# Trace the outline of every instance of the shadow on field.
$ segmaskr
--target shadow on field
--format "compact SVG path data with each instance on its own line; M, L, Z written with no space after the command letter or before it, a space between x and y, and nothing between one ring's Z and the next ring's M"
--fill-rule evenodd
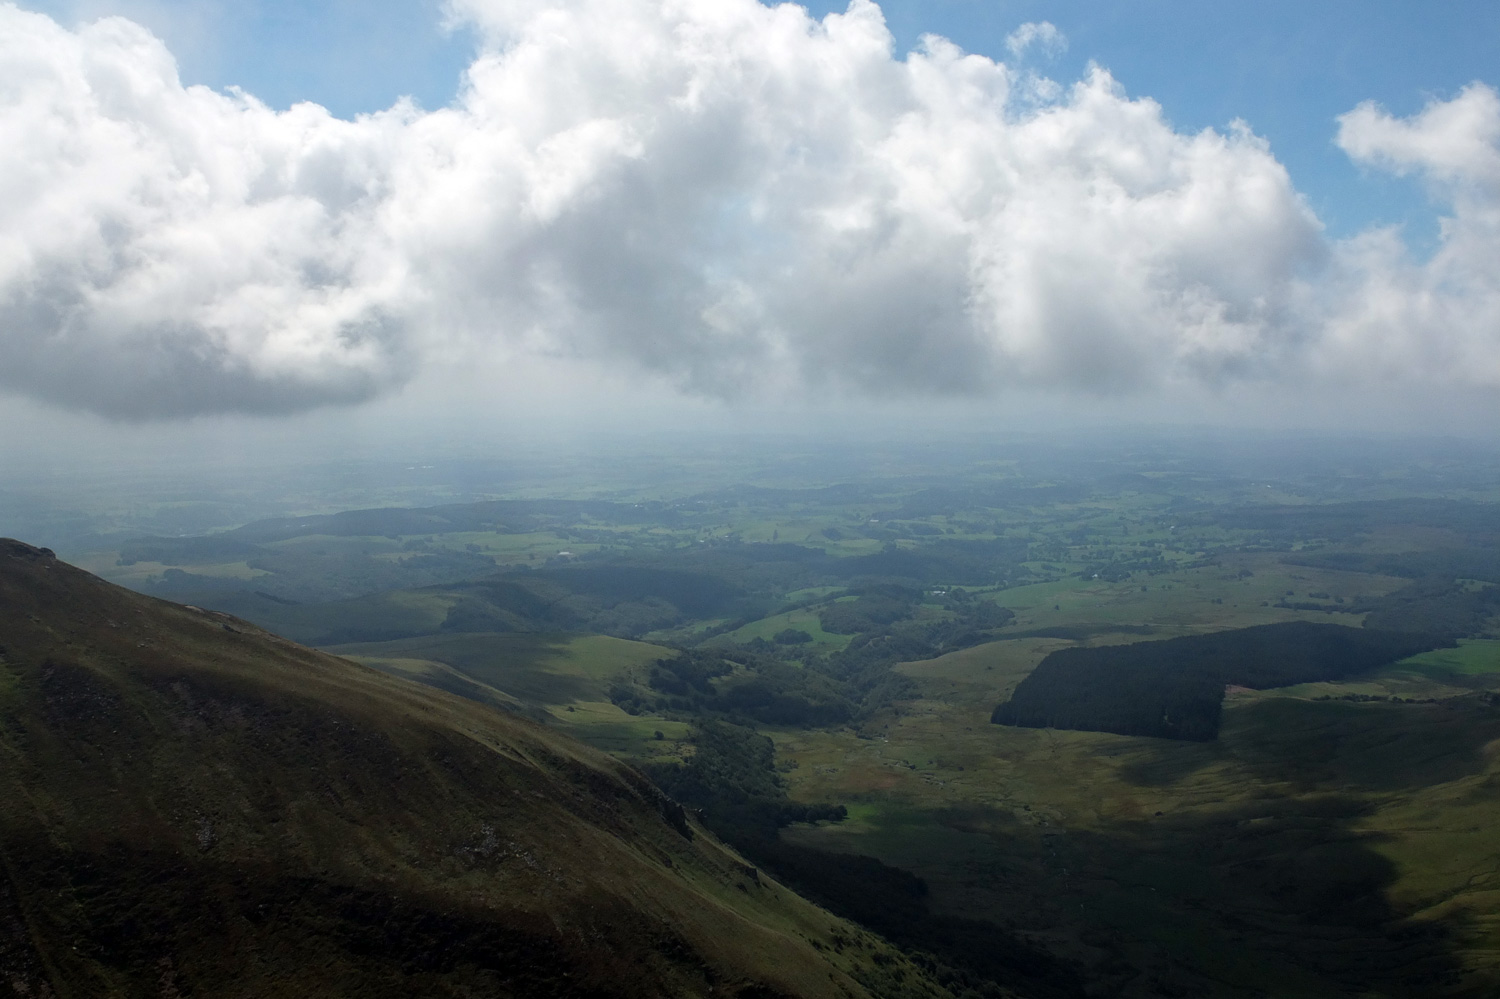
M1347 789L1362 792L1392 792L1428 787L1484 772L1488 764L1484 747L1500 736L1500 711L1479 694L1431 703L1378 701L1314 700L1279 696L1227 707L1220 736L1213 742L1196 744L1142 737L1137 744L1142 751L1118 771L1124 781L1144 789L1165 789L1184 782L1206 768L1227 763L1247 768L1252 781L1298 792Z
M1485 745L1500 737L1500 710L1478 695L1430 703L1323 701L1278 697L1248 704L1226 713L1226 724L1221 739L1226 751L1253 771L1260 780L1285 784L1306 791L1340 788L1368 792L1406 791L1437 785L1484 772L1487 766Z
M993 845L993 856L968 858L960 872L917 871L933 882L936 907L983 907L988 915L1049 942L1056 952L1080 959L1099 994L1127 996L1372 996L1493 995L1500 981L1467 971L1453 951L1464 934L1461 925L1412 920L1391 906L1386 893L1398 875L1391 862L1373 849L1378 840L1353 828L1370 806L1354 795L1324 794L1253 802L1105 826L1095 831L1036 831L1017 827L1012 818L972 811L932 814L933 823L968 832L986 832Z
M1443 921L1415 920L1388 901L1399 872L1377 849L1381 835L1359 828L1381 800L1484 773L1487 745L1500 737L1500 711L1480 695L1435 703L1316 701L1280 697L1242 703L1227 711L1220 740L1200 748L1158 740L1140 740L1140 756L1120 773L1142 790L1166 791L1213 764L1223 765L1224 804L1158 811L1148 817L1043 839L1043 868L1062 872L1063 891L1075 901L1056 907L1089 942L1135 965L1157 966L1126 994L1197 994L1204 986L1183 973L1256 987L1275 995L1353 993L1381 996L1500 995L1500 980L1465 968L1455 952L1467 934L1463 915ZM1030 838L990 829L1001 851L1026 850ZM1249 970L1225 955L1254 954Z
M876 818L877 829L846 847L867 850L928 880L935 911L966 912L1005 923L1083 964L1092 992L1123 996L1288 997L1342 995L1405 998L1500 995L1496 969L1465 967L1482 932L1456 905L1440 920L1397 909L1390 900L1400 872L1381 850L1383 834L1369 831L1375 810L1426 790L1487 772L1487 748L1500 738L1500 710L1490 695L1476 694L1437 702L1264 698L1227 705L1220 738L1208 744L1144 738L1107 750L1130 755L1115 777L1139 792L1131 818L1094 818L1086 828L1066 828L1028 808L967 808ZM961 858L945 848L955 832L984 834L988 845ZM1441 795L1426 822L1439 829L1460 820L1444 813ZM1442 883L1431 885L1426 906L1445 896ZM1441 883L1442 860L1432 870Z
M1386 893L1398 875L1391 862L1372 848L1376 840L1351 828L1369 809L1364 801L1336 794L1303 798L1260 801L1209 813L1178 816L1083 843L1082 850L1108 867L1136 867L1146 889L1165 896L1164 903L1196 918L1227 947L1242 947L1272 955L1339 988L1377 994L1423 996L1461 982L1461 965L1451 951L1449 932L1439 924L1412 922L1390 906ZM1167 865L1177 869L1163 878Z

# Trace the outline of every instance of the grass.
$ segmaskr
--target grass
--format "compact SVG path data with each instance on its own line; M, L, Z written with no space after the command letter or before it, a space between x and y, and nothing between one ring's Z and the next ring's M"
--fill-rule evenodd
M1422 654L1395 664L1393 668L1438 677L1451 675L1470 676L1481 676L1500 673L1500 640L1477 640L1467 639L1460 641L1457 649L1441 649Z
M487 684L477 682L462 672L442 662L422 659L363 656L348 656L354 661L388 674L417 682L484 703L488 703L514 710L524 709L524 703L513 696Z
M329 647L327 651L479 701L526 711L542 711L553 724L591 747L619 758L638 762L682 758L692 750L686 743L691 724L648 713L632 716L607 699L612 682L644 683L651 663L673 653L662 646L604 636L514 633L446 635Z
M799 602L819 599L840 591L842 587L832 586L818 586L805 588L787 593L784 598L787 602Z
M1294 620L1359 624L1360 616L1331 612L1290 610L1273 606L1290 590L1298 595L1287 599L1306 601L1308 592L1327 592L1329 607L1339 606L1332 598L1383 595L1407 583L1397 578L1279 564L1275 555L1224 554L1218 565L1174 570L1153 576L1138 575L1128 582L1112 583L1069 576L1054 581L1010 588L995 594L1000 603L1017 613L1016 627L1042 627L1084 624L1149 624L1186 631L1215 630Z
M581 701L606 701L609 681L643 670L656 660L671 653L663 647L605 636L523 633L438 635L376 643L360 643L328 647L330 652L344 656L428 660L444 664L472 680L504 692L521 701L543 705L564 705Z
M647 714L632 716L610 702L579 701L566 705L549 707L549 714L553 721L570 734L591 747L621 758L639 762L675 760L683 760L692 752L686 741L693 726L681 720L663 718ZM663 735L662 740L656 737L657 731Z
M847 823L788 829L786 838L805 845L867 853L921 875L931 887L934 910L1006 920L1045 937L1058 952L1082 960L1102 989L1118 974L1107 955L1130 954L1133 968L1155 953L1172 957L1160 976L1167 991L1228 998L1250 987L1277 996L1324 996L1343 992L1478 995L1500 978L1500 839L1500 710L1483 706L1468 688L1441 688L1465 697L1441 705L1311 699L1375 689L1404 675L1431 684L1409 661L1390 668L1390 677L1254 693L1227 701L1223 734L1215 743L1193 744L1093 733L1015 729L987 724L989 711L1060 639L1000 641L900 667L921 689L907 711L856 731L774 733L794 799L850 803ZM1500 686L1500 673L1477 673L1496 643L1465 643L1453 656L1467 674L1418 656L1430 668ZM1414 941L1397 949L1387 942L1394 926Z
M836 634L824 631L818 614L813 610L800 609L756 620L725 636L728 640L738 643L748 642L757 638L772 641L775 635L784 630L791 629L804 631L812 637L812 642L794 648L811 652L822 653L841 650L849 644L853 636Z
M158 578L168 569L181 568L194 574L213 578L251 580L269 575L266 570L252 568L243 561L227 563L204 563L183 567L171 566L154 562L138 562L128 566L115 565L116 552L96 553L92 558L80 560L84 567L122 585L144 584Z

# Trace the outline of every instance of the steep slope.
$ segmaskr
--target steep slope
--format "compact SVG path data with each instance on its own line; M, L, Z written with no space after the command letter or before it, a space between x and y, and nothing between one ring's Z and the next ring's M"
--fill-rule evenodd
M90 996L786 996L945 995L915 965L868 934L827 914L742 863L633 770L529 721L289 643L230 617L163 602L115 587L19 542L0 540L0 976L18 996Z

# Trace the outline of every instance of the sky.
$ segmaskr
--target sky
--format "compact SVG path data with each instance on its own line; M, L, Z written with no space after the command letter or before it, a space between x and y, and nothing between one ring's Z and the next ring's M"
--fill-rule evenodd
M0 416L29 439L178 440L186 423L226 434L376 435L398 425L457 435L476 422L733 426L879 414L896 421L1150 420L1434 428L1488 434L1500 405L1500 5L1476 2L1236 3L940 0L769 8L751 0L487 0L267 3L215 0L40 0L0 6Z
M1160 0L1105 2L1098 0L901 0L880 4L899 54L912 50L924 34L941 34L971 52L1007 60L1006 38L1024 23L1053 23L1067 46L1048 53L1042 69L1061 82L1079 78L1092 60L1110 69L1132 95L1153 97L1178 129L1222 128L1242 118L1268 139L1330 231L1346 236L1372 224L1405 223L1433 236L1435 217L1420 186L1358 169L1333 143L1335 118L1364 100L1374 100L1398 114L1416 113L1430 98L1450 96L1474 80L1500 82L1500 6L1482 2L1411 3L1406 0L1327 0L1318 4L1280 0L1207 4ZM72 26L110 13L134 18L167 42L187 83L243 88L279 110L301 101L315 101L342 118L383 110L404 96L433 109L451 103L477 47L473 33L450 23L439 0L267 2L86 0L22 3ZM816 17L843 10L846 5L825 0L808 6Z

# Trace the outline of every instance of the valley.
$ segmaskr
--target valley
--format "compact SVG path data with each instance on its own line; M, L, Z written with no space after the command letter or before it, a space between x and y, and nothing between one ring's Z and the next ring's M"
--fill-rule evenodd
M324 651L542 725L637 767L746 858L817 902L891 940L952 995L1248 996L1489 996L1500 982L1500 684L1500 475L1478 460L1340 450L1208 455L1190 446L1126 452L1107 444L1058 449L972 444L933 454L742 469L767 486L723 485L695 493L683 478L600 480L590 491L269 520L214 533L79 544L69 560L142 592L230 614ZM1390 655L1334 674L1210 680L1216 732L1185 739L995 724L990 717L1051 654L1131 644L1159 660L1153 643L1238 633L1269 626L1393 636Z

